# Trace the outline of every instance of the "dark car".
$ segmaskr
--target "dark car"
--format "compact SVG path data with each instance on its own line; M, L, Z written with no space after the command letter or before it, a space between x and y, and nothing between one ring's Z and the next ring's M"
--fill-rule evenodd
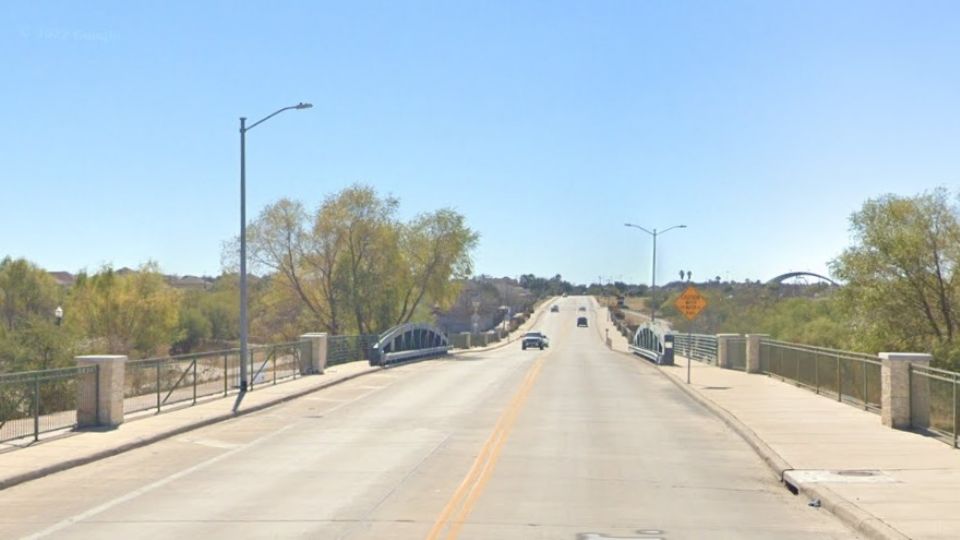
M551 308L551 312L559 312L560 310L558 305L553 305Z
M587 317L578 317L577 322L577 327L588 327L588 322Z

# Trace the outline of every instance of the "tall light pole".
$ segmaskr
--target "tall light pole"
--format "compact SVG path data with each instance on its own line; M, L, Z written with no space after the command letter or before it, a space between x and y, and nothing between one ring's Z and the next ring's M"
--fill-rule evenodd
M651 296L651 322L655 321L656 309L656 300L654 296L656 281L656 255L657 237L671 230L678 228L686 228L686 225L675 225L661 231L659 231L655 228L651 231L641 226L629 223L625 223L625 226L642 230L653 237L652 273Z
M246 126L246 117L240 117L240 196L240 304L240 394L234 406L234 411L238 407L241 399L248 388L248 377L247 370L248 348L247 282L246 259L246 232L245 161L245 143L246 133L250 130L273 117L285 111L295 109L300 110L312 108L312 104L302 102L295 105L282 108L250 125Z

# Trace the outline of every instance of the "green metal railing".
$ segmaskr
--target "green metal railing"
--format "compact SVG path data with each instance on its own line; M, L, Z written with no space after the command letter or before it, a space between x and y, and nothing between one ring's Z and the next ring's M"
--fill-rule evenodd
M365 335L342 336L330 336L328 339L326 366L331 366L359 360L370 360L373 352L373 345L377 343L379 336L378 334L363 334Z
M199 353L129 361L125 364L124 385L124 412L129 413L152 409L159 413L164 407L189 401L194 405L198 399L218 394L224 396L239 386L239 348Z
M0 442L32 437L35 442L42 433L75 427L77 423L77 410L82 407L88 410L96 410L98 397L96 386L98 366L85 366L68 368L6 374L0 375ZM93 385L81 384L81 378L92 377Z
M238 390L240 375L240 352L238 348L201 353L128 361L125 368L124 403L125 413L149 410L162 411L164 407L183 404L188 401L192 405L202 398L216 395L225 396ZM300 376L302 360L310 357L303 354L304 348L309 346L308 342L294 342L250 347L248 370L250 379L248 389L252 391L256 387L294 379Z
M911 424L913 428L925 431L953 446L958 448L958 432L960 432L960 415L958 411L960 404L960 373L929 367L919 366L911 364L909 370L911 408Z
M880 412L881 386L881 361L875 356L866 354L763 339L760 343L760 363L761 371L793 382L821 394L835 396L837 400L857 405L874 412Z
M304 346L301 341L250 347L251 363L251 377L249 389L253 390L256 385L275 384L281 381L294 379L300 376L302 372L302 361L309 357L303 354Z
M686 358L703 362L710 364L716 364L717 358L717 339L715 335L697 334L674 334L674 348L675 354L682 356Z

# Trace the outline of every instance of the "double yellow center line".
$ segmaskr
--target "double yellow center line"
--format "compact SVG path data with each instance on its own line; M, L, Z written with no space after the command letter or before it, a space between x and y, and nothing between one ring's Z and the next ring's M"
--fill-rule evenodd
M470 470L438 517L428 535L427 540L438 540L446 531L446 540L453 540L457 538L465 522L483 491L494 470L502 449L542 367L546 353L539 354L527 372L522 384L497 422L493 432L483 445Z

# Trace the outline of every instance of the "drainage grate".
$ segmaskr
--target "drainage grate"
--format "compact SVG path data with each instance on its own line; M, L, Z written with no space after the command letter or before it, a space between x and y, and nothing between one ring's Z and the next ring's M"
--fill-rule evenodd
M791 486L815 483L895 483L900 482L887 472L876 470L790 470L783 473L784 482Z

